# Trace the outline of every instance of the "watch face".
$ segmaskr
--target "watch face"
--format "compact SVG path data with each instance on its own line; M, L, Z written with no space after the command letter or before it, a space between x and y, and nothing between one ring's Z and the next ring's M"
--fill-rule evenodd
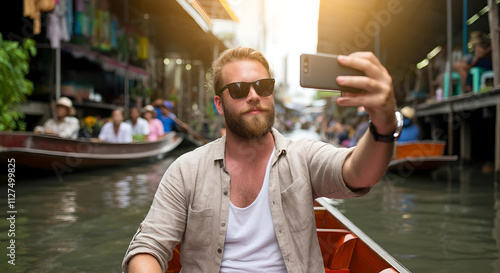
M397 127L395 131L394 136L396 138L398 138L401 133L404 123L404 118L402 114L398 111L395 112L397 123Z

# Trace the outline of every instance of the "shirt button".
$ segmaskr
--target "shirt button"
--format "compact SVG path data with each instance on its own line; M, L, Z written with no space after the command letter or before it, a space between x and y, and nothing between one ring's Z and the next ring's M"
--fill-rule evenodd
M221 224L222 227L225 227L226 225L225 221L224 223L223 221Z
M219 254L222 253L222 249L220 248L218 248L217 251Z
M228 194L228 190L224 190L223 193L226 197Z
M276 204L275 201L272 201L272 204L275 205Z

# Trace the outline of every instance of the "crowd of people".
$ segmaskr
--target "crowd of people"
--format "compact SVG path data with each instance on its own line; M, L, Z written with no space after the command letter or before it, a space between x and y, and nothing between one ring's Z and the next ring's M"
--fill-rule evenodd
M332 142L340 146L349 148L356 146L358 142L363 135L369 128L369 116L363 107L359 107L355 117L340 118L334 117L329 120L322 116L319 119L320 124L319 128L324 134L328 141ZM415 141L420 139L420 130L415 120L415 109L409 106L406 106L401 109L404 119L403 129L397 142L402 142Z
M75 139L79 137L89 138L93 138L97 141L113 143L129 143L133 141L156 141L164 137L170 132L175 130L176 126L176 116L172 113L173 105L171 101L158 99L154 101L152 105L148 105L142 108L134 107L130 108L129 113L130 119L125 122L125 114L123 108L117 107L112 111L110 119L105 119L104 123L98 132L92 129L96 122L95 118L91 119L86 119L83 121L91 120L91 126L80 126L80 121L74 116L76 112L71 100L66 97L60 97L56 103L56 118L50 118L41 126L36 126L34 132L40 134L45 134L57 136L64 138Z

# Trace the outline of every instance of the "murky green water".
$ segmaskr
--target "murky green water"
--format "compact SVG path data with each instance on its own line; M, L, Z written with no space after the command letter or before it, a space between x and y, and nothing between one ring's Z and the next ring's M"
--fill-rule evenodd
M18 180L16 186L16 266L8 264L7 249L8 230L10 224L7 220L7 193L0 195L0 268L1 272L121 272L121 262L131 238L147 212L159 181L164 171L176 156L155 163L66 175L61 183L55 178L28 179ZM337 207L366 233L413 272L500 272L499 250L500 244L500 198L491 175L484 175L476 168L466 167L440 171L433 175L413 175L404 179L391 174L374 187L370 194L362 198L339 201ZM6 178L2 177L1 188L6 190Z

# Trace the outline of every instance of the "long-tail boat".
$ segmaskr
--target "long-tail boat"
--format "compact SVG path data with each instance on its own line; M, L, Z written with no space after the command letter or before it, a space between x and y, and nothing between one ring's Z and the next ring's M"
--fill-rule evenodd
M183 140L182 136L173 132L156 141L150 142L146 141L127 143L125 144L100 142L87 139L66 139L54 136L42 134L36 134L25 132L0 132L0 160L6 163L8 159L14 159L16 166L32 169L60 172L65 170L69 172L75 170L96 167L117 165L154 158L162 158L169 152L178 146Z
M406 173L416 171L429 171L450 163L455 161L459 158L455 155L449 156L443 155L446 143L443 141L433 141L430 140L426 141L417 141L397 143L393 160L390 163L388 169L393 172L401 172Z
M324 198L318 198L315 203L314 212L318 238L323 258L326 273L408 273L411 272L407 269L349 220L331 204L330 199ZM167 273L178 273L181 269L179 244L174 250L173 256L168 265Z

